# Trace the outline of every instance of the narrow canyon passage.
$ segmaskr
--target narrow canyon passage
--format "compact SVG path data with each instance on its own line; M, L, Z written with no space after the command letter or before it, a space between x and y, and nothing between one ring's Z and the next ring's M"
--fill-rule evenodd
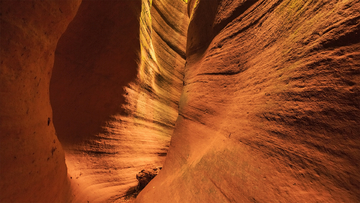
M176 118L181 90L185 60L186 33L188 22L186 11L186 5L183 1L173 2L171 10L167 7L170 1L108 1L99 5L90 0L83 0L74 19L60 39L55 54L55 60L50 88L50 97L53 110L54 125L60 141L65 149L66 164L73 192L72 202L79 202L86 200L100 202L108 202L121 201L127 191L137 185L136 174L146 168L154 168L163 165Z
M360 0L322 0L316 1L294 0L110 0L103 1L84 0L0 0L0 61L0 202L182 202L360 202ZM136 197L131 193L137 185L136 174L144 168L164 167L159 173Z

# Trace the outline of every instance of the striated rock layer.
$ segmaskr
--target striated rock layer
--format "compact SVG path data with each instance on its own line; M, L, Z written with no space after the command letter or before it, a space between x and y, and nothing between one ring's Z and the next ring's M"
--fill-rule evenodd
M172 1L171 8L168 1L109 1L99 4L91 0L83 0L78 12L59 42L56 53L54 69L50 89L52 106L54 110L54 124L60 140L65 148L67 167L73 193L71 201L76 202L88 201L105 202L123 201L126 193L131 192L131 188L137 185L136 174L144 168L154 168L163 164L177 115L179 98L181 93L185 60L186 32L188 24L188 18L186 14L186 4L182 1Z
M144 168L161 166L165 158L177 115L179 97L181 93L185 60L186 32L189 22L186 13L186 5L182 0L175 1L157 0L105 1L101 3L92 0L74 1L10 1L1 1L1 113L1 185L0 202L113 202L122 201L132 186L137 186L136 174Z
M181 95L179 112L167 157L162 172L138 195L137 202L360 202L360 141L359 136L360 108L360 2L343 0L335 1L326 0L318 1L284 0L253 1L239 0L191 0L189 4L190 23L187 38L185 85Z
M360 202L360 141L359 136L360 102L360 0L336 0L305 1L301 0L156 0L109 0L101 2L90 0L50 0L38 1L1 0L0 5L0 50L0 202L123 202L137 184L136 174L145 168L155 168L164 164L163 168L138 196L136 202Z

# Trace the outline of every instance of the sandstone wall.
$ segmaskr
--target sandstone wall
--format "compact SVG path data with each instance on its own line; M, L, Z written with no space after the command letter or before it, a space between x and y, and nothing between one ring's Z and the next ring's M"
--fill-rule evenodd
M108 1L98 4L91 0L84 0L76 16L60 40L56 52L54 70L50 88L51 101L54 111L54 122L59 138L66 150L66 162L73 193L72 202L91 201L106 202L121 201L132 191L137 182L135 175L144 168L162 166L177 116L178 106L182 85L185 56L186 34L188 19L186 12L186 4L182 1L143 1Z
M314 1L280 0L262 1L194 0L189 2L189 14L191 19L188 31L184 88L181 95L179 114L163 170L138 196L137 202L354 202L360 201L360 178L359 174L360 150L359 132L360 116L359 103L360 33L360 1Z
M359 103L360 35L360 2L344 0L334 1L270 0L266 1L234 0L190 0L187 5L183 0L111 0L100 3L92 0L74 1L35 1L1 0L0 5L0 39L1 43L0 96L0 202L123 202L137 184L135 176L142 168L164 165L163 170L137 197L138 202L360 202L360 176Z
M105 202L122 201L126 192L137 184L135 176L142 168L162 165L165 157L177 115L178 103L182 86L187 26L186 5L183 1L132 1L107 1L100 3L91 0L77 1L10 1L1 1L1 146L1 201L9 202Z
M139 34L139 19L141 7L141 0L127 1L120 1L108 0L101 3L97 3L91 0L84 0L81 5L76 16L60 39L56 51L54 67L50 87L51 102L54 113L54 124L60 141L65 145L75 145L92 138L102 131L102 127L112 115L124 113L121 105L125 103L123 87L136 79L138 54L140 49Z
M1 47L0 90L0 171L0 202L65 202L69 195L69 185L66 174L66 168L64 160L64 152L58 140L54 129L52 111L49 98L49 86L55 51L58 40L76 13L81 1L77 0L33 1L2 0L0 4L1 29L0 34Z

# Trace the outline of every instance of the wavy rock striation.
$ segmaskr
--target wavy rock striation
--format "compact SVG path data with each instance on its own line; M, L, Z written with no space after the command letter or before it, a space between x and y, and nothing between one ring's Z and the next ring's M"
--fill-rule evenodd
M106 202L122 201L132 188L137 185L136 174L144 168L154 168L163 164L177 115L179 98L181 93L185 60L186 33L188 24L188 18L186 14L186 4L182 1L174 1L171 5L166 1L110 1L99 5L90 0L84 0L76 16L60 40L57 49L51 87L51 99L54 112L54 123L60 139L66 150L66 162L73 192L72 201L77 202L85 200L91 201Z
M360 166L359 111L360 79L360 1L315 1L281 0L262 1L194 0L189 2L189 13L191 17L187 39L187 64L185 70L185 84L180 101L179 113L168 154L162 172L138 195L137 202L352 202L360 202Z
M1 32L0 105L0 202L123 202L137 184L136 174L145 168L154 168L164 165L161 171L144 189L135 201L144 202L360 202L360 141L359 136L360 116L360 0L339 0L335 1L273 0L143 0L105 1L97 4L92 0L51 0L37 1L1 0L0 5Z
M169 4L165 1L110 1L99 6L91 1L84 0L80 7L77 15L59 42L51 87L55 126L66 150L66 161L73 192L72 201L76 202L84 200L104 202L121 201L128 189L137 185L136 174L144 168L161 166L167 153L169 142L177 115L178 106L182 85L185 52L186 32L188 21L186 14L186 5L183 1L174 2L170 10L166 9Z
M162 166L177 116L179 98L181 93L185 58L186 32L188 24L186 5L183 1L140 1L107 1L100 4L90 0L76 1L1 1L1 181L0 200L6 202L111 202L122 201L128 189L137 184L136 174L144 168Z

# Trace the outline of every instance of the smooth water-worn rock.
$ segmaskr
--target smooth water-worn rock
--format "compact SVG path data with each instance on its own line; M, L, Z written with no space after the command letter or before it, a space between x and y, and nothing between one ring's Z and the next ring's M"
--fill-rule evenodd
M236 1L220 0L216 1L192 0L189 5L191 18L187 39L187 65L185 71L184 87L180 101L179 113L168 154L162 172L138 195L137 202L360 202L360 197L360 141L359 136L360 112L359 108L360 94L360 1L297 1L293 0L249 1L240 0Z
M360 202L360 136L359 132L360 120L360 1L336 0L305 1L301 0L121 0L93 1L48 0L37 1L1 0L0 5L0 50L0 202L121 202L125 201L148 202ZM163 166L162 171L139 173L142 169ZM137 174L144 187L136 199L138 185Z
M49 85L57 42L75 15L81 1L77 0L32 1L2 0L0 4L0 50L1 65L0 70L0 202L66 202L69 197L70 189L67 175L63 149L57 138L53 123L52 111L49 98Z
M59 41L56 52L54 70L50 86L51 103L54 110L54 123L59 138L65 149L67 167L73 193L72 201L77 202L85 200L91 201L106 202L122 201L131 188L135 187L139 183L135 175L144 168L152 168L163 164L177 115L178 103L181 92L184 65L185 61L186 30L188 23L188 18L186 14L186 4L181 1L172 4L173 8L170 13L167 9L168 3L163 1L108 1L98 4L91 0L83 0L75 17Z

